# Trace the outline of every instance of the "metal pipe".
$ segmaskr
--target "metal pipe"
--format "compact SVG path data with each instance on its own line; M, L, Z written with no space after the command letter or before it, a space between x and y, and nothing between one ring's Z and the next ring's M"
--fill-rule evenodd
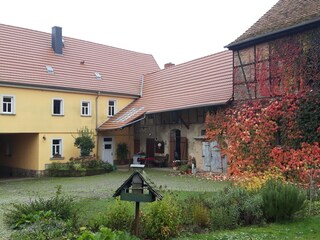
M95 99L96 116L96 157L98 157L98 148L99 138L97 128L98 130L98 101L100 94L100 90L99 92L98 90L97 95Z

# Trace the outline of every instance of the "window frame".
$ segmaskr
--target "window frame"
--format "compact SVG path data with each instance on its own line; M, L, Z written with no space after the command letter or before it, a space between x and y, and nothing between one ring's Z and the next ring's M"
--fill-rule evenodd
M64 100L61 98L53 98L52 101L52 115L55 116L64 116ZM54 113L54 102L56 101L60 101L60 113L58 114L59 113Z
M16 100L15 95L5 94L1 94L3 95L0 95L1 96L0 103L0 114L7 115L15 115L16 113ZM6 98L10 98L11 100L10 105L11 109L10 113L9 111L4 111L4 99Z
M86 117L92 116L91 107L91 101L89 100L81 100L80 105L80 115ZM83 113L83 111L85 107L84 108L83 104L86 103L89 105L85 108L87 108L87 112L89 113L85 114L87 113Z
M108 117L112 117L112 116L116 115L117 111L117 100L111 99L109 99L108 102L108 107L107 111ZM113 105L110 105L110 102L113 102ZM113 109L113 113L112 115L111 109ZM110 113L111 111L111 115Z
M51 159L62 159L64 158L63 151L63 139L61 138L52 138L51 141ZM55 146L59 146L59 150L58 154L54 154L53 150L55 150L54 148ZM58 139L59 143L60 144L54 144L54 141L57 141Z

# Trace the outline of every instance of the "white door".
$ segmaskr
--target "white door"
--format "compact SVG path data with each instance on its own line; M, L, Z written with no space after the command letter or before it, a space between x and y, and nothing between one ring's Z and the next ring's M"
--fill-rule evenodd
M103 138L102 155L102 160L109 163L113 165L114 156L114 152L113 139L112 137L105 137Z

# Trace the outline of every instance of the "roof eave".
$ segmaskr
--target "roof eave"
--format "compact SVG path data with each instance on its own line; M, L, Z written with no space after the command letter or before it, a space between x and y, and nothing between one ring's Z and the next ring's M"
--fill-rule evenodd
M229 49L230 50L239 50L257 44L266 42L292 34L309 30L319 26L320 24L320 18L319 18L307 21L288 27L275 31L268 33L259 35L255 37L243 40L238 42L232 43L224 47Z
M54 86L45 85L31 84L12 82L4 81L0 81L0 86L10 87L23 88L31 89L44 90L52 91L71 92L82 93L91 94L95 94L99 93L101 95L118 96L131 98L136 99L140 97L138 94L123 93L111 92L96 90L85 89L75 88L66 87Z

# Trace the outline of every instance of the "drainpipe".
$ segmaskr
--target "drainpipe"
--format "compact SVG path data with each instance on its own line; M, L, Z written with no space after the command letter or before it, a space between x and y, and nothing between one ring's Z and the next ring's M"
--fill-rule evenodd
M96 157L98 157L98 144L99 140L98 131L98 99L100 95L100 90L99 92L98 90L97 95L95 99L96 115Z

